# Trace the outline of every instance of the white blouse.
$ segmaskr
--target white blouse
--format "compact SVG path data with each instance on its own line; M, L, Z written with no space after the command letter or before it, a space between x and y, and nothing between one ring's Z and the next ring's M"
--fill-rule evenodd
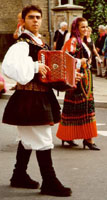
M12 45L7 52L4 58L2 65L2 72L8 77L23 85L27 84L29 82L33 79L35 73L38 73L38 61L34 62L31 56L29 56L29 47L28 43L24 41L21 41L17 43ZM42 44L42 41L35 36L33 34L33 36L36 41L37 38L38 43Z

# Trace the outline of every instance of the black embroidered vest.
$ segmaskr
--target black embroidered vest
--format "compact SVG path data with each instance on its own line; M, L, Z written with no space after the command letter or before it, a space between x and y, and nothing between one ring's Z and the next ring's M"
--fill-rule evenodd
M41 49L45 49L47 50L50 48L45 44L42 46L40 46L33 41L30 37L30 36L25 33L23 33L19 38L17 41L17 42L24 41L28 43L29 47L29 56L31 56L33 60L33 61L37 61L38 59L38 53ZM44 92L49 90L48 85L48 84L46 85L41 82L40 81L39 76L40 78L40 74L38 73L36 74L35 74L33 79L28 83L26 85L22 85L18 83L17 84L17 90L27 90L36 91L40 91Z

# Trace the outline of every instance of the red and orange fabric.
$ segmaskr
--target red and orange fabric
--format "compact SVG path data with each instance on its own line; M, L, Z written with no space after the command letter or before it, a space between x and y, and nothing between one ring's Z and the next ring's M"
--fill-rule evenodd
M82 67L80 68L80 72L84 74L84 75L81 81L77 84L77 88L73 90L70 90L66 91L65 95L64 102L61 119L57 132L57 137L62 140L84 139L89 139L97 136L97 131L95 115L95 110L93 92L93 84L92 75L90 69L88 69L88 65L85 69ZM64 44L63 50L71 53L77 55L77 57L81 59L83 57L88 58L88 54L86 54L86 51L82 45L82 48L78 49L78 44L76 38L73 37Z

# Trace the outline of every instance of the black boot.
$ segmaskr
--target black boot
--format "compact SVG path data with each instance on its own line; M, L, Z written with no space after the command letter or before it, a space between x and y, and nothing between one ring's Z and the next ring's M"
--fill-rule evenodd
M43 151L36 151L37 158L40 169L41 175L43 180L41 188L41 194L56 196L61 196L59 197L63 196L61 197L71 196L72 191L70 190L72 189L63 186L57 178L55 174L55 173L52 163L51 154L51 150L47 150Z
M23 146L21 142L20 141L18 147L17 151L16 160L15 168L13 172L12 178L10 180L10 184L12 187L23 188L35 189L39 188L39 183L31 179L27 173L26 174L27 167L31 153L33 151L29 150L26 150Z

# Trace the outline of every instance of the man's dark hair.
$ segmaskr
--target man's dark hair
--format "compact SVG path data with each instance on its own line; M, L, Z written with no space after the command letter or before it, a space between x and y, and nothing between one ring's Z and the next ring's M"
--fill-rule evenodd
M25 19L26 15L32 10L34 11L38 11L41 15L42 17L42 12L41 8L37 5L29 5L25 7L24 7L22 11L22 19L26 20Z

